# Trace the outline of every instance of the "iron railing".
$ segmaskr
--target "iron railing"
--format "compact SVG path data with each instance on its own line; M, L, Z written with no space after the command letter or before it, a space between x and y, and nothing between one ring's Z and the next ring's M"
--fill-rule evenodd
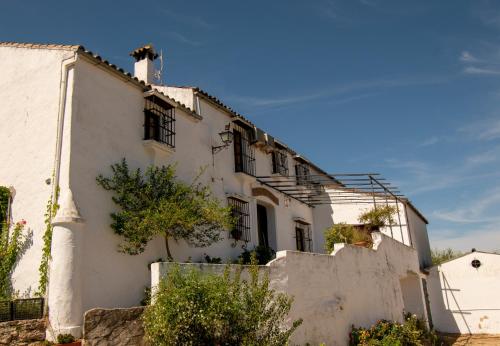
M44 298L30 298L28 299L4 300L0 300L0 322L20 320L38 319L43 317L44 311Z

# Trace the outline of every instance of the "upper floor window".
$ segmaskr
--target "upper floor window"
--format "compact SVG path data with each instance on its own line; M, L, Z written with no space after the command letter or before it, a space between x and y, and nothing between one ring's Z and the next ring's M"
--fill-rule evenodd
M297 251L308 252L312 252L312 239L311 228L310 224L299 222L295 222L295 229L296 247Z
M246 173L250 175L255 176L255 152L254 148L251 144L252 139L251 130L238 125L239 124L234 124L233 129L234 156L235 162L235 172L241 172Z
M154 140L168 145L173 148L175 147L175 108L171 105L163 100L155 96L150 96L145 99L145 107L144 112L145 116L144 131L144 139L149 140Z
M279 175L287 176L289 172L288 165L288 161L287 152L281 149L277 149L272 152L272 172L276 174L281 174Z
M308 164L304 163L299 163L295 165L295 169L297 184L300 185L309 185L311 180L310 173L310 169Z
M245 201L232 197L228 197L228 204L231 208L232 215L235 219L235 223L234 227L230 232L230 237L234 239L243 241L248 242L250 241L250 220L249 203Z

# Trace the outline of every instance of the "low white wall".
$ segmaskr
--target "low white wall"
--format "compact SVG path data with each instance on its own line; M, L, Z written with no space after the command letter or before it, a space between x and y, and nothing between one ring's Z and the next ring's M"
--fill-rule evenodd
M304 318L303 324L293 335L292 344L318 344L323 342L329 345L347 345L351 325L368 327L380 319L402 320L402 314L405 308L411 312L425 312L421 283L419 279L419 266L417 254L415 250L376 232L374 250L349 245L337 244L335 251L330 255L285 251L278 252L277 258L268 264L271 286L294 297L290 319ZM154 263L151 268L153 288L167 272L172 263ZM415 287L411 287L404 295L401 280L412 276ZM214 265L198 264L203 270L220 271L223 266L209 268Z
M500 255L478 252L474 252L462 257L431 268L428 280L428 289L433 323L436 330L447 333L474 334L500 334L500 300L499 296L500 290ZM474 268L471 264L473 260L479 260L481 265L478 269Z

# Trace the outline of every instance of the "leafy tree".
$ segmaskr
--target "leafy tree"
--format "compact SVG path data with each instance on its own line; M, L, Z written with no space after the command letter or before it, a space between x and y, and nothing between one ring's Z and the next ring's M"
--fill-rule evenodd
M451 249L452 248L448 248L443 250L435 249L431 250L431 254L432 262L433 265L438 265L448 261L459 257L463 255L463 253L459 251Z
M113 173L112 177L97 176L97 183L105 189L114 192L112 200L120 207L120 211L111 214L112 221L111 228L125 239L120 246L120 251L133 255L143 252L148 242L154 237L159 235L164 237L168 259L172 260L169 244L170 239L184 239L193 246L202 247L207 246L221 239L221 231L225 229L231 229L233 223L230 208L221 206L220 201L213 197L207 187L195 181L190 185L176 179L175 168L171 165L159 167L150 166L143 175L139 169L131 171L125 159L119 163L113 164L111 168Z
M249 267L250 280L241 280L241 265L232 271L228 265L222 275L203 273L197 268L182 270L177 266L170 270L167 277L161 281L153 299L153 303L146 309L143 319L147 338L150 343L158 346L177 345L285 345L293 332L303 323L301 319L292 322L291 326L286 327L284 322L291 308L292 298L282 293L277 293L269 288L269 281L267 273L260 278L254 255L253 265Z

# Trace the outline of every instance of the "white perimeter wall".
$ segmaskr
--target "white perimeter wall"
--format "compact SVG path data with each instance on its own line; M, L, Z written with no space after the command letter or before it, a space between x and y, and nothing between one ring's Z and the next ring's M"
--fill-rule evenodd
M26 229L31 235L28 243L29 247L19 261L13 276L13 286L20 296L32 294L38 289L39 268L43 243L42 238L45 229L44 220L45 207L51 195L52 186L46 184L45 180L52 177L55 153L61 69L61 62L64 58L74 56L72 51L41 49L28 49L8 47L0 47L0 186L14 187L15 191L12 207L12 220L16 222L24 218L27 222Z
M425 310L416 251L379 233L374 233L375 248L371 249L341 244L336 244L336 249L332 255L311 254L292 251L279 252L277 258L268 265L272 287L294 297L294 301L289 319L303 318L304 322L293 335L291 344L310 344L317 345L323 342L329 345L347 345L351 325L369 327L379 319L402 320L403 309L425 317ZM153 287L168 271L170 263L153 263L152 268L152 283ZM202 269L212 271L220 271L220 267L215 269L210 265L201 265Z
M436 330L447 333L474 334L500 334L500 255L475 252L459 258L431 268L428 280L428 287L433 323ZM471 262L475 259L479 260L482 265L477 269L473 268Z

